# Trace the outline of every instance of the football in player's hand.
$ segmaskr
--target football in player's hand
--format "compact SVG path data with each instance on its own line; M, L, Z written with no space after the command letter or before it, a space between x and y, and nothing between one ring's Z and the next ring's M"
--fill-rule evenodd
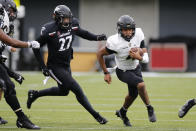
M130 51L132 52L136 52L135 53L139 51L140 56L143 56L143 52L142 48L134 47L133 49L132 47Z

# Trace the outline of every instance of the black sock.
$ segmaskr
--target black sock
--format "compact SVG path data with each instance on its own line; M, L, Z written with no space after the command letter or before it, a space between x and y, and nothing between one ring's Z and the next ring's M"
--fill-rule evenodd
M12 109L16 114L19 118L20 117L24 116L24 114L21 108L18 100L16 96L14 95L10 95L12 96L5 97L6 102L7 102Z
M15 112L19 119L20 118L24 116L26 115L24 114L21 108L19 108L19 109L15 111Z
M121 107L120 111L122 115L126 115L127 111L128 110L123 107Z
M36 95L37 97L46 96L59 96L60 92L60 91L59 87L53 87L45 89L44 89L37 92Z
M94 110L90 103L85 95L81 95L81 93L78 97L77 95L76 97L78 101L89 113L93 115L94 119L95 118L99 117L99 113Z

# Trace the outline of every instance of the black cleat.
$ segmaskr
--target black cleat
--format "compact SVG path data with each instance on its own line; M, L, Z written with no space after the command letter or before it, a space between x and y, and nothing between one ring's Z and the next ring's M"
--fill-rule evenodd
M192 100L188 100L185 104L186 105L183 105L179 111L178 116L180 117L178 118L183 118L191 108L195 105L196 105L196 103L194 99L190 99Z
M18 118L16 122L17 127L19 128L23 128L30 129L38 130L41 128L38 126L33 124L27 117L28 116L23 116L22 118Z
M156 116L154 112L154 108L150 105L151 106L147 106L148 116L150 122L156 122Z
M125 126L127 126L131 127L133 125L131 125L129 120L127 116L125 115L124 117L119 110L117 110L115 115L118 117L120 117L123 122Z
M97 115L99 116L95 118L97 122L99 122L101 124L106 124L108 122L107 119L106 119L100 115Z
M8 122L1 117L0 118L0 125L3 124L7 124Z
M30 110L32 103L38 98L36 97L37 91L33 90L29 90L28 93L27 106L28 110L29 108Z

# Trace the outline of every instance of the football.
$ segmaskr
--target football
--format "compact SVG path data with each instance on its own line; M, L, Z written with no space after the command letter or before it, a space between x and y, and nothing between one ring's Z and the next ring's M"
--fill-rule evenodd
M138 52L139 51L140 56L143 56L143 52L142 48L134 47L133 49L132 47L130 51L134 52Z

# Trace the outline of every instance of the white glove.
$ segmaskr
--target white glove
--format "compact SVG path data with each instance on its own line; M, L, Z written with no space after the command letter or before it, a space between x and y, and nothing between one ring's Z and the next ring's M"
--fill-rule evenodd
M35 49L40 48L40 43L36 41L32 41L28 42L28 47L31 48Z

